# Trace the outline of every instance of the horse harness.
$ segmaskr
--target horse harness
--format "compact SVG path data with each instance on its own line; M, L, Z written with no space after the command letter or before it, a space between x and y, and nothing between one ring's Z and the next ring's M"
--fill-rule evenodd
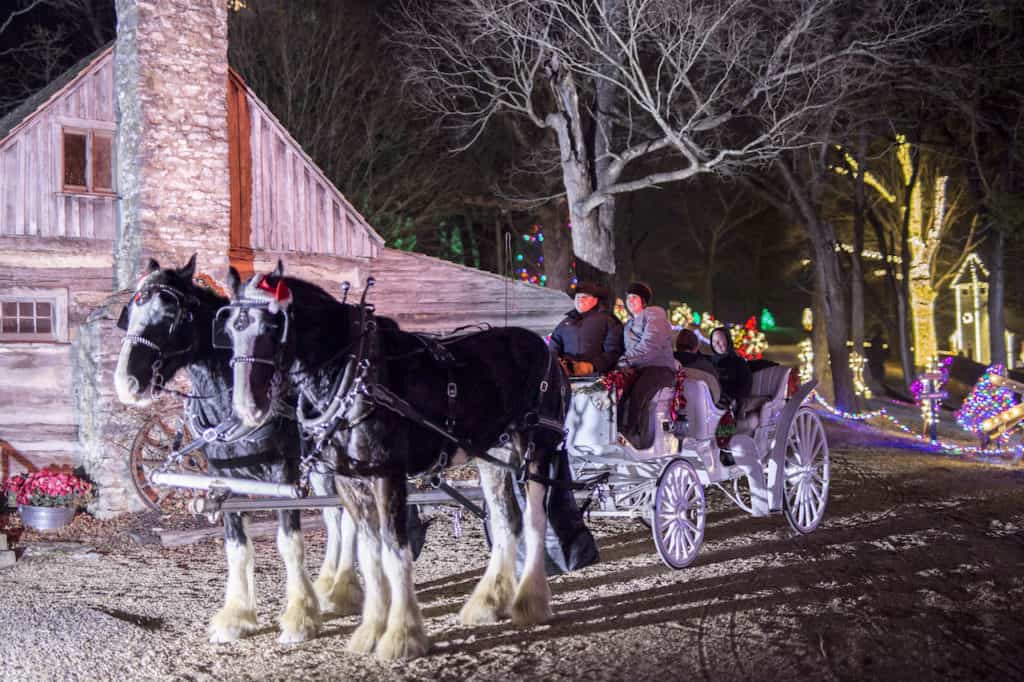
M431 486L441 490L481 518L485 516L484 512L445 481L444 471L455 451L460 448L468 455L512 471L519 482L534 481L544 485L584 489L591 483L556 480L528 471L535 454L534 435L537 429L545 429L565 436L564 425L559 421L540 414L540 409L550 384L553 359L549 353L547 367L539 386L536 407L519 418L510 430L526 434L527 442L522 465L517 466L492 456L455 433L455 413L459 392L454 370L460 365L446 345L469 335L465 334L443 338L422 334L413 334L423 347L391 359L410 357L420 353L428 354L436 366L445 370L449 378L445 387L447 414L443 425L423 415L416 407L375 379L370 353L378 335L378 326L373 314L375 306L365 303L365 299L358 304L357 338L342 351L347 352L359 344L333 382L328 398L321 400L312 392L313 382L308 376L299 380L299 401L297 416L305 436L314 442L313 450L303 460L303 479L315 467L329 467L316 457L336 434L353 428L367 419L377 407L384 408L444 438L447 442L438 460L426 476ZM342 475L368 476L381 473L386 467L356 459L342 449L339 456L345 460L332 471ZM505 446L512 438L507 430L501 436L500 443ZM307 409L314 405L320 414L312 417ZM360 403L366 407L351 414Z

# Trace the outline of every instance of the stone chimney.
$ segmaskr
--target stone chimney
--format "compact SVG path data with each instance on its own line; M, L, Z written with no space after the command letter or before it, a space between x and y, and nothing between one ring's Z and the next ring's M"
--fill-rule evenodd
M91 513L103 518L143 508L128 468L128 456L143 426L160 434L152 419L159 417L172 432L182 408L180 400L171 399L146 411L125 407L114 396L113 375L122 336L114 324L148 258L155 257L164 267L183 264L193 252L198 253L198 269L220 280L226 276L230 243L230 195L227 106L227 2L223 0L116 0L118 31L115 49L115 74L118 120L116 151L120 205L114 249L114 293L95 310L80 328L74 343L75 401L82 465L99 487L99 496L90 506Z
M115 248L115 288L132 288L148 257L156 257L164 266L182 264L196 251L200 270L222 280L227 270L230 233L229 161L227 119L227 2L223 0L117 0L117 37L115 51L115 74L118 118L117 161L120 213Z

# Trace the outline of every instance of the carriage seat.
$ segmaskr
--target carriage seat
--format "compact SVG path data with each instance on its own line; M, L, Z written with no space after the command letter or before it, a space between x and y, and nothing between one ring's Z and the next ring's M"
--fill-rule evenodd
M788 381L791 368L783 366L772 366L753 372L751 395L742 401L737 411L736 432L752 435L760 425L769 423L776 417L781 405L787 397Z
M716 406L718 396L713 393L713 387L718 389L718 382L716 378L698 370L686 369L686 378L683 384L683 393L686 400L685 412L689 427L687 437L702 441L712 440L715 436L718 424L725 411Z

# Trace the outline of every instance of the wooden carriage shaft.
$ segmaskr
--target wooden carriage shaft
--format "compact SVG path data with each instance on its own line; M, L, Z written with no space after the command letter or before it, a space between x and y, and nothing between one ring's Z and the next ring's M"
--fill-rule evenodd
M340 506L336 496L313 496L300 499L255 499L231 498L221 501L207 497L195 498L189 508L193 513L238 512L282 510L320 509ZM411 491L407 499L408 504L430 507L435 506L458 506L456 502L447 494L439 490ZM474 502L482 502L484 498L481 488L476 487L458 487L459 493ZM627 512L608 512L595 510L590 513L595 516L629 516L634 514ZM586 492L580 491L575 494L579 503L587 498Z

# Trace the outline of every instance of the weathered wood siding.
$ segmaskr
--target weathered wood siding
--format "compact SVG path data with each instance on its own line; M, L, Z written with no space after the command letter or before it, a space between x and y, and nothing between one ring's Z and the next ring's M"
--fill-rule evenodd
M112 269L111 243L106 240L47 237L0 237L0 293L27 288L67 291L67 341L58 343L0 343L0 449L0 477L30 468L79 463L77 428L73 402L72 343L79 327L98 304L110 295Z
M384 248L370 264L369 269L377 282L370 295L380 313L392 317L405 328L429 331L449 331L463 325L485 323L495 326L518 326L530 329L541 335L549 334L572 306L572 302L564 292L515 281L495 274L416 253Z
M382 248L374 260L276 252L256 252L254 265L257 272L271 272L279 257L284 261L286 274L314 282L336 297L340 297L340 284L347 279L352 285L348 300L358 300L367 277L372 275L377 281L369 296L379 314L391 317L408 330L444 333L464 325L486 323L495 326L522 326L543 335L549 334L572 306L572 300L563 292L518 282L490 273L420 254Z
M63 237L94 239L114 239L116 196L109 194L64 193L62 181L62 129L66 127L85 130L115 131L112 53L108 51L99 56L93 63L11 131L0 144L0 235L14 236Z
M77 430L71 398L72 384L71 346L67 344L31 344L0 344L0 365L3 369L5 386L18 389L0 391L0 446L14 455L5 465L9 470L3 473L8 475L49 465L76 464L78 459L76 450Z
M383 246L383 240L326 177L279 122L253 94L249 92L252 191L250 245L255 250L310 253L349 257L374 258Z

